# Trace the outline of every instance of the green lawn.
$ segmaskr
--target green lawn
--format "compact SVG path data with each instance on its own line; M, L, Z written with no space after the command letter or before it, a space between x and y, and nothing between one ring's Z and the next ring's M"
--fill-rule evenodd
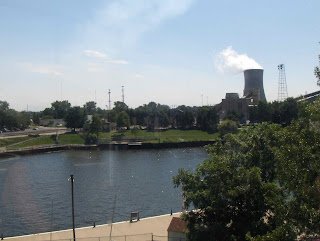
M131 131L124 131L109 133L101 132L99 137L105 140L104 142L107 143L111 141L111 137L124 136L124 141L130 139L140 140L145 143L154 143L181 142L198 141L202 141L213 140L219 138L219 133L210 134L197 130L170 130L151 132L144 130L139 130L136 135L132 134ZM51 136L46 136L18 145L12 147L9 149L15 149L43 145L56 145L56 139L55 134ZM65 134L59 135L59 144L63 145L66 144L84 144L85 140L78 134L69 133ZM21 138L16 138L0 139L0 146L6 146L13 143L17 143L26 140L33 139L30 137L19 137Z
M117 136L124 135L124 137L128 139L131 138L141 139L144 142L149 142L147 143L159 142L159 138L161 143L162 142L173 142L196 141L204 141L211 140L219 138L219 134L218 133L210 134L197 130L168 130L156 132L151 132L144 130L139 130L139 132L135 135L130 132L132 131L126 131L111 133L101 133L100 138L112 139L111 138L111 136Z
M59 142L60 140L59 144L84 144L85 142L85 140L78 134L64 134L59 136Z
M21 142L32 139L32 137L27 136L25 137L20 137L10 138L0 139L0 147L2 147L10 145Z
M15 149L33 146L44 145L52 145L56 144L56 136L54 135L50 136L47 136L28 142L12 147ZM61 134L63 135L59 135L59 144L84 144L84 140L80 135L76 134Z

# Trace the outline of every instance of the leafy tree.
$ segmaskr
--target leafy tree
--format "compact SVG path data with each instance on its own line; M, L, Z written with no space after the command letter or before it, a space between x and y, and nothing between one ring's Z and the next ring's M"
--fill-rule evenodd
M196 211L189 212L183 218L188 221L188 240L294 240L301 234L307 235L320 233L320 150L319 146L320 140L319 122L320 116L320 101L313 104L305 104L301 106L298 119L285 128L275 124L263 123L254 127L246 127L237 134L226 134L223 141L207 147L210 158L199 165L195 173L180 169L174 180L175 186L181 186L186 206L192 205Z
M44 119L44 116L49 116L51 117L46 119L53 119L54 114L55 115L52 109L53 108L46 108L42 111L41 115L42 113L42 117L40 118Z
M117 102L114 102L114 107L113 109L117 114L123 111L127 111L128 110L128 106L123 102L119 101L115 101Z
M86 144L96 144L98 141L100 131L101 133L102 127L102 122L100 118L97 114L94 114L92 117L89 127L89 129L87 133L86 134Z
M35 125L39 125L40 123L40 113L38 112L33 112L32 114L32 118L33 122Z
M99 137L99 133L102 129L102 122L99 116L95 114L95 115L92 116L92 120L90 126L90 130L88 131L92 134L95 134L97 138Z
M0 112L3 112L9 109L9 103L6 101L0 101Z
M111 122L116 122L116 112L113 110L111 110L107 112L108 121Z
M218 130L221 137L229 133L233 133L234 134L238 132L238 128L236 122L231 120L227 120L229 119L225 120L218 126Z
M75 106L68 109L65 117L64 120L66 123L66 127L69 128L73 128L74 132L76 129L77 128L82 128L84 123L83 112L83 111L79 106Z
M53 116L47 115L43 116L42 115L41 119L46 120L50 119L54 119Z
M320 86L320 69L317 65L314 70L314 73L316 77L318 80L317 81L317 85ZM320 62L320 55L318 57Z
M118 129L119 128L125 127L129 128L130 126L130 119L128 114L124 111L120 112L117 116L116 121Z
M275 101L271 103L263 102L265 101L260 101L257 106L252 106L249 110L250 121L253 122L257 123L268 122L278 123L284 125L288 125L292 122L290 121L297 119L299 110L299 106L297 101L293 98L289 98L282 102Z
M206 106L198 109L197 114L197 125L199 129L203 131L212 132L216 131L218 122L219 122L219 118L217 110L215 107L210 107Z
M87 115L92 115L96 113L97 111L96 102L92 101L88 101L90 102L86 102L86 104L84 106L85 110Z
M66 100L62 101L56 101L52 103L51 104L51 108L53 112L53 116L57 119L63 119L65 116L67 112L67 111L71 106L71 104Z

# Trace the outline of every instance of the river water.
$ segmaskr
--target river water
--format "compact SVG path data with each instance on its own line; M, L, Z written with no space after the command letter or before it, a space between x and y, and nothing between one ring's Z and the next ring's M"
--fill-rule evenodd
M6 236L12 236L72 228L71 205L71 183L67 181L71 174L74 175L75 223L77 227L93 225L94 220L97 224L111 223L114 203L116 195L114 221L123 221L129 218L131 212L140 211L140 217L146 217L170 213L171 209L175 212L182 211L181 188L174 188L172 177L176 175L179 168L194 170L207 156L204 148L179 148L177 149L147 150L128 150L114 151L110 150L96 151L68 151L0 159L0 231Z

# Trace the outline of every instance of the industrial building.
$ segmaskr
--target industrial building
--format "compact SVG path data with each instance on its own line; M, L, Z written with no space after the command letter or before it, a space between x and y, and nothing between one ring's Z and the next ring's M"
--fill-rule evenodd
M255 105L261 100L266 102L266 99L263 84L263 69L249 69L244 71L244 78L245 82L243 94L243 98L242 96L241 99L237 93L226 93L226 98L221 100L223 101L220 104L221 111L220 114L220 119L224 119L230 113L234 113L242 117L242 121L245 121L249 119L249 110L250 106Z

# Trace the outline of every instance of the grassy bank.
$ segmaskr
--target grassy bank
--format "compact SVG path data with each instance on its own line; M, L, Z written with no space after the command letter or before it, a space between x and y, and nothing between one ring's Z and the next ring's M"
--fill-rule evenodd
M17 145L11 148L12 149L16 149L34 146L45 145L55 145L56 143L56 136L54 135L50 136L45 136L38 139L33 140L22 144L21 145ZM61 134L63 135L59 135L59 144L65 145L66 144L84 144L85 142L85 140L78 134Z
M204 141L213 140L219 138L218 133L210 134L197 130L167 130L155 132L151 132L144 130L140 130L134 134L130 131L124 131L109 133L101 132L99 136L101 143L109 143L113 141L140 141L146 143L174 143L181 142ZM36 139L17 145L11 147L8 149L16 149L44 145L56 145L56 135L50 136L44 136L40 138ZM63 145L68 144L85 144L84 138L78 133L68 133L59 135L59 144ZM33 138L29 137L21 137L15 138L5 139L1 140L3 146L6 146L15 143L21 142ZM9 140L11 139L17 139L15 140Z
M124 140L136 139L146 143L152 143L181 142L200 141L204 141L213 140L219 138L219 133L208 134L207 132L203 132L198 130L170 130L158 131L152 132L144 130L140 130L134 134L130 131L125 131L114 133L101 133L100 138L107 140L115 139Z
M27 136L24 137L20 137L8 138L0 139L0 147L3 147L11 145L17 143L25 141L26 141L34 138Z

